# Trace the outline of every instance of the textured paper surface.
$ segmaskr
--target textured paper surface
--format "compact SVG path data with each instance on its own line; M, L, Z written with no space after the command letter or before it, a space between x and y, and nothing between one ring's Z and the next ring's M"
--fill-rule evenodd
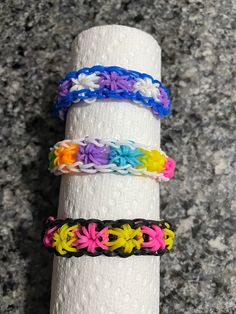
M102 256L94 258L83 256L85 257L67 259L58 257L54 258L51 304L51 314L117 314L130 313L159 314L159 257L149 257L109 258ZM130 176L124 176L112 174L96 174L81 176L62 175L58 215L60 218L73 217L108 219L133 218L159 219L159 185L153 179ZM150 74L160 80L161 51L156 41L149 35L139 30L122 26L113 25L92 28L80 34L74 42L72 64L73 69L99 64L106 65L116 65ZM76 104L69 111L67 117L65 138L76 139L87 135L104 138L131 139L144 144L156 146L160 146L160 123L147 108L124 101L98 101L93 104Z

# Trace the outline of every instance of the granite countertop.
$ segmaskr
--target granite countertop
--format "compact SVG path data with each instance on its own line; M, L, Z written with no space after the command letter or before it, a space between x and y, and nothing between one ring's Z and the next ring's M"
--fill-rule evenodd
M59 180L48 174L46 161L49 146L60 140L64 130L64 124L51 118L51 107L57 82L64 74L68 63L71 42L79 32L92 26L117 23L139 28L152 34L162 47L162 69L163 81L172 89L173 115L162 121L162 146L165 151L175 157L178 165L175 179L168 184L161 186L162 214L176 224L178 228L174 253L163 257L161 263L161 314L190 314L215 313L226 314L235 313L236 278L233 251L235 252L235 225L233 221L236 206L235 189L236 88L235 83L236 2L224 0L172 0L136 1L126 0L94 1L72 0L38 1L10 0L1 2L1 65L0 69L1 99L1 156L0 160L1 200L1 281L2 297L0 301L1 314L12 313L48 314L49 307L52 258L41 247L39 239L42 221L50 214L55 214L58 202Z

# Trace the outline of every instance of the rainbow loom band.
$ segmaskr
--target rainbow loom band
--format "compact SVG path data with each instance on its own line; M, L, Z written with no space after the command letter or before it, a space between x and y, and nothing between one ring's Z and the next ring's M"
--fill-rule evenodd
M172 250L175 233L175 228L167 221L163 220L159 221L140 219L128 220L124 219L116 220L105 220L91 219L87 220L83 219L69 219L62 220L49 217L42 236L43 245L51 252L59 256L68 257L79 257L83 255L96 256L100 255L113 256L128 257L132 255L149 255L160 256Z
M64 79L60 81L56 97L53 108L53 112L55 116L64 119L68 109L73 103L76 103L82 100L88 103L92 103L97 100L110 99L125 99L145 106L150 108L153 114L159 118L162 118L170 114L171 108L171 103L169 91L162 83L151 76L147 74L125 69L117 66L107 66L96 65L90 68L83 68L77 71L72 71L68 73Z
M66 140L59 142L50 150L49 157L49 170L56 175L67 174L81 174L79 173L93 174L98 172L103 173L117 173L123 175L131 174L133 175L150 177L159 181L167 181L173 177L175 168L175 161L169 157L163 152L155 148L145 146L134 142L130 140L126 141L112 140L104 140L87 137L77 140Z

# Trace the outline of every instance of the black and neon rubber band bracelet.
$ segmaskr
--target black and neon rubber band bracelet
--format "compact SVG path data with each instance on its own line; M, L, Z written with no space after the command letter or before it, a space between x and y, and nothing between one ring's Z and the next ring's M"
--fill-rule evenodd
M62 220L49 217L43 234L43 243L46 248L57 255L67 257L73 256L78 257L83 255L96 256L101 255L127 257L133 255L151 255L160 256L170 251L173 245L174 235L174 227L168 222L163 220L161 221L140 219L128 220L124 219L116 220L105 220L91 219L87 220L83 219L68 219Z

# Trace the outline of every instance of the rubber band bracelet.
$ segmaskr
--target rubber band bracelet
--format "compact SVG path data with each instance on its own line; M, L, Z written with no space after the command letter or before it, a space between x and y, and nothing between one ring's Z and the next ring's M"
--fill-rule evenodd
M157 180L158 181L167 181L174 175L175 161L169 157L163 152L155 148L143 146L130 140L126 141L93 139L95 138L86 137L78 140L66 140L59 142L50 150L49 157L49 170L56 175L65 174L77 174L82 173L93 174L98 172L103 173L116 173L124 175L128 174L148 176Z
M59 256L68 257L74 256L79 257L83 255L96 256L100 255L113 256L128 257L132 255L151 255L160 256L168 252L172 249L174 237L174 228L170 223L164 220L160 221L140 219L128 220L124 219L116 220L105 220L91 219L87 220L83 219L68 219L62 220L49 217L43 235L43 244L49 251L54 253Z
M147 74L114 66L104 67L106 66L97 65L90 68L83 68L77 71L69 72L64 79L60 81L56 97L53 108L54 115L63 119L69 107L73 104L82 100L88 103L92 103L98 100L110 99L123 100L128 100L145 106L150 108L155 116L162 118L169 114L171 110L171 104L169 92L165 86L159 81Z

